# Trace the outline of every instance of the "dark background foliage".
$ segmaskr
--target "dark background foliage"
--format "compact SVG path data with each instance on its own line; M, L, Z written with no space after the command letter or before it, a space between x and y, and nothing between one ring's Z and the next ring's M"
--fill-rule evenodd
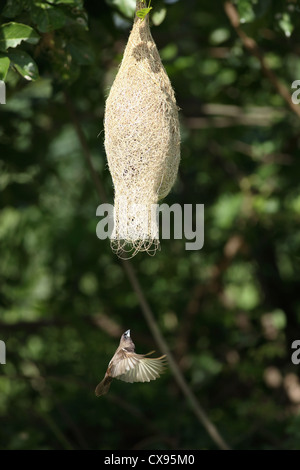
M107 202L113 203L113 189L103 145L103 116L105 99L114 78L130 29L135 1L129 0L86 1L78 0L8 0L1 3L0 52L0 74L6 83L7 99L0 109L0 339L7 343L7 365L0 365L0 448L6 449L212 449L216 447L196 418L170 372L151 384L127 384L115 380L108 395L96 400L93 390L103 375L123 331L130 327L138 353L157 348L131 286L118 258L111 252L109 241L98 241L95 231L98 220L95 214L100 201L90 176L76 124L83 131L94 166L107 195ZM153 258L141 253L132 262L159 327L189 385L215 425L234 449L300 449L300 393L299 368L291 363L291 342L299 338L299 279L300 217L299 116L290 107L232 25L221 2L202 2L194 0L153 1L152 31L181 109L182 159L177 183L165 203L205 204L205 244L201 251L185 251L185 240L162 240L161 249ZM299 45L300 8L297 1L239 1L234 3L241 20L240 32L255 40L267 66L292 95L291 83L300 78Z

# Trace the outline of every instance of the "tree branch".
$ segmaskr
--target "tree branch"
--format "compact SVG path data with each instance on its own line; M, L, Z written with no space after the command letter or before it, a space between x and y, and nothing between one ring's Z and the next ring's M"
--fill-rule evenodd
M300 108L292 102L291 97L290 91L279 81L277 77L274 73L269 67L262 53L254 39L249 37L240 27L240 20L239 15L236 8L231 1L226 1L224 5L225 12L229 19L233 27L237 33L245 47L248 49L251 54L259 60L262 70L265 75L269 80L280 95L294 113L300 118Z

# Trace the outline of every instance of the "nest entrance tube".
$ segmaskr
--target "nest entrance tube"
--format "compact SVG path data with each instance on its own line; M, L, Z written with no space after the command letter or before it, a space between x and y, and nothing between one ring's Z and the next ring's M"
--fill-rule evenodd
M115 194L114 199L114 228L111 238L112 249L120 256L130 257L142 250L154 255L159 245L159 236L157 212L158 201L165 197L171 189L177 176L180 157L180 140L178 111L172 86L164 68L149 28L149 15L143 21L136 16L125 50L122 62L107 99L104 119L105 139L105 147L109 168L113 181ZM145 3L137 1L137 9L145 8Z

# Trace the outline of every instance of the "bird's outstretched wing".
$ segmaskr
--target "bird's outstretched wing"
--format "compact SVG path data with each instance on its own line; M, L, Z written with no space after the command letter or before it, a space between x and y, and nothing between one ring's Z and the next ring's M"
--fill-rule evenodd
M152 353L145 355L138 354L126 351L126 349L123 349L119 352L120 356L120 360L111 369L111 376L123 381L131 383L136 382L148 382L157 379L164 370L165 368L165 355L158 358L148 358L147 356Z

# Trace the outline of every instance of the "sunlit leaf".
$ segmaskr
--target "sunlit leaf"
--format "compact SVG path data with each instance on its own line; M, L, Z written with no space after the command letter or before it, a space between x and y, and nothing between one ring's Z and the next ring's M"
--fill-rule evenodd
M286 37L290 37L294 29L294 25L292 23L290 15L288 13L284 13L279 20L279 25L280 27L283 31Z
M250 0L240 0L237 2L237 6L240 18L241 23L246 23L250 22L254 20L255 16L252 3Z
M166 16L166 11L167 13L166 7L163 7L159 8L155 8L155 9L151 17L153 24L156 26L160 25L164 20Z
M32 9L31 15L33 20L36 24L39 31L43 32L47 32L58 29L64 26L66 19L64 12L60 9L48 4L49 3L38 2L40 3L35 3Z
M18 46L22 41L27 42L31 44L35 44L39 41L40 37L33 28L24 24L13 22L3 24L0 28L0 50L5 51L9 48Z
M37 65L30 55L26 52L18 49L10 52L9 57L12 63L15 67L18 72L27 80L36 80L39 76L38 69Z
M133 15L136 8L136 0L106 0L109 5L114 6L124 15L130 19Z
M140 19L144 20L148 13L151 11L152 7L148 8L146 8L138 10L136 13L136 14Z
M10 61L9 57L3 54L0 54L0 78L1 80L5 80L9 68L10 62Z

